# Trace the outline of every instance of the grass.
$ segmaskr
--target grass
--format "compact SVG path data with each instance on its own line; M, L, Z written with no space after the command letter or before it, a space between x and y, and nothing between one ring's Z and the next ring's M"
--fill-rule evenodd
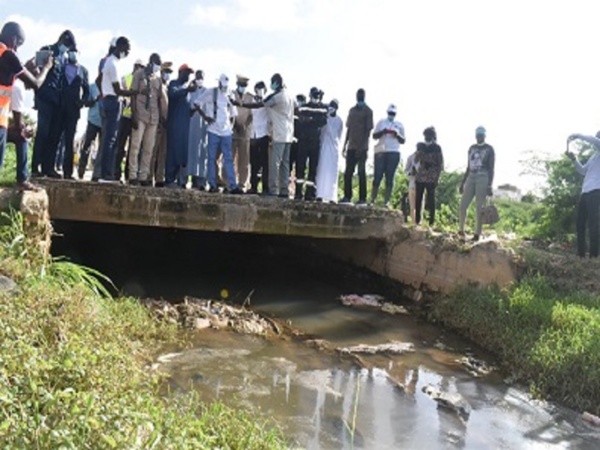
M19 286L17 294L0 293L0 448L63 449L201 449L206 448L241 449L270 449L285 448L285 442L278 430L255 416L228 408L221 404L204 404L194 393L163 397L159 393L163 378L146 367L152 360L154 349L177 339L180 332L175 327L155 322L135 300L126 298L114 299L107 297L98 273L67 262L35 259L23 232L20 214L5 216L0 226L0 272L15 279Z
M511 371L522 381L526 382L535 395L561 402L575 409L600 414L600 298L595 294L574 290L566 291L558 289L543 276L530 274L509 289L463 287L444 299L434 303L430 313L434 319L451 327L499 356L505 369Z

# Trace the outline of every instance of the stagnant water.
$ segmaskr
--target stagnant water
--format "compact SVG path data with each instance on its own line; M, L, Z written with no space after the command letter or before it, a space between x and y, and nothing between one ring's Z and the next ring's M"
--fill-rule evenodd
M197 390L205 400L218 399L270 419L281 426L293 447L316 449L360 448L377 449L467 448L472 449L600 448L600 431L583 422L575 411L532 400L521 387L505 384L502 374L475 377L456 361L468 354L494 365L493 359L472 343L410 315L396 315L344 307L336 300L342 293L383 293L388 300L402 302L400 291L380 280L330 262L306 249L303 241L251 236L160 231L146 229L59 223L56 227L65 237L55 240L54 251L101 270L112 278L120 288L138 295L177 300L186 295L217 299L225 289L233 302L242 302L249 294L253 309L290 321L297 328L340 347L358 344L379 344L394 340L414 343L416 352L403 355L363 357L367 367L362 369L294 341L272 341L224 332L209 331L198 333L192 349L171 349L162 367L170 372L170 391ZM461 394L473 409L467 420L441 408L421 390L426 385Z

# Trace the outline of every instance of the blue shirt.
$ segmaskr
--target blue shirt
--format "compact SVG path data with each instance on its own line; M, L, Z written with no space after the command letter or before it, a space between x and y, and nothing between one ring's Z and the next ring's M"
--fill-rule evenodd
M89 83L89 100L96 100L93 106L89 108L88 113L88 122L89 122L98 127L101 127L102 123L101 116L101 103L99 100L99 96L100 94L98 86L94 83Z

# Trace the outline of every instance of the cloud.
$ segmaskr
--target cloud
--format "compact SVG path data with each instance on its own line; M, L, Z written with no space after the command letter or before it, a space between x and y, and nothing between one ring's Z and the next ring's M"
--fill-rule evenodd
M213 5L196 4L192 9L187 23L224 29L236 29L269 32L297 31L301 28L310 26L312 22L304 18L307 12L313 9L313 1L287 0L229 0Z

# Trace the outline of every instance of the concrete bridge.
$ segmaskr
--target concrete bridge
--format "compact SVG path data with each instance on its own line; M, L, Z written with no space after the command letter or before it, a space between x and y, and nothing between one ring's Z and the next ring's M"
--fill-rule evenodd
M512 256L492 243L466 247L442 236L413 229L404 225L402 214L398 211L377 208L305 202L275 198L213 194L191 190L174 190L55 180L42 180L45 192L39 194L23 193L22 205L26 198L38 198L37 203L45 204L51 220L169 228L214 232L251 233L305 238L302 243L315 251L369 270L401 282L416 292L423 290L448 292L459 284L472 283L505 285L515 280L515 268ZM30 206L22 206L26 211Z

